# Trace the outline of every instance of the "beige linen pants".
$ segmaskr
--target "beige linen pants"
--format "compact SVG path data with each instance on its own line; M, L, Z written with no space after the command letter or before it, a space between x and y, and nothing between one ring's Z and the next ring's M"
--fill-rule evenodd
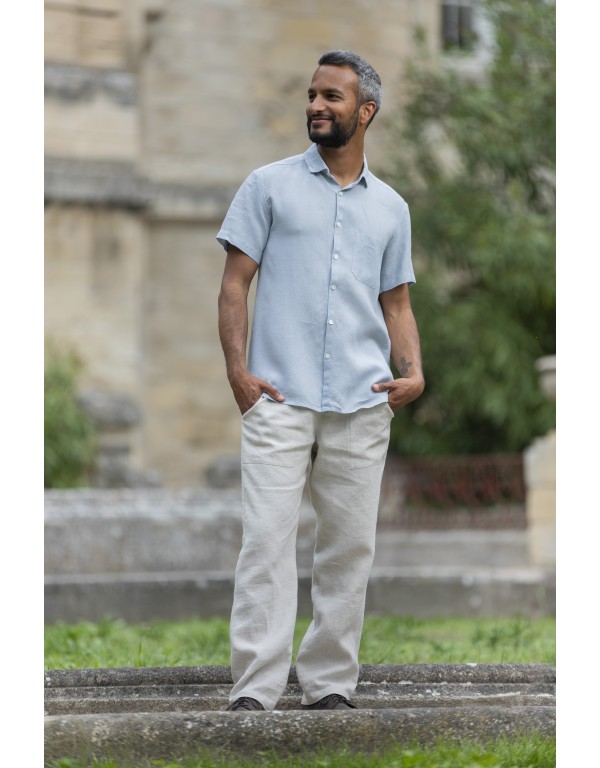
M243 695L258 699L267 710L274 709L286 685L290 668L297 607L296 538L302 494L308 472L310 495L317 517L312 586L313 620L302 641L295 663L303 693L302 703L311 704L333 692L350 697L355 689L359 672L358 653L364 615L365 594L374 554L376 523L382 473L388 446L392 409L385 403L350 414L322 413L261 398L242 418L242 499L243 543L237 566L230 631L233 686L230 702ZM318 451L311 462L314 446Z

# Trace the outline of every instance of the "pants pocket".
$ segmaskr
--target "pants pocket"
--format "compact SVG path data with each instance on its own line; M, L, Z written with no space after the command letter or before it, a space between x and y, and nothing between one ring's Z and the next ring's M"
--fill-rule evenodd
M259 399L246 411L241 415L242 420L246 419L250 413L256 410L257 408L266 398L261 395Z
M294 460L293 456L296 437L294 426L294 415L288 406L282 405L267 398L262 398L242 416L242 445L241 456L243 464L265 464L284 467L290 467L294 465Z
M372 408L362 409L353 414L350 422L351 468L362 468L381 464L386 458L389 443L390 429L390 423L392 411L388 403L383 403Z

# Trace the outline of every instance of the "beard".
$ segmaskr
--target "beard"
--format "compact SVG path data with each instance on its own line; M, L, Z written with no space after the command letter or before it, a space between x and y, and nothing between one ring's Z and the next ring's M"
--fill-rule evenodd
M358 126L359 114L358 106L351 116L345 121L340 121L334 117L331 120L331 126L329 132L325 134L319 131L315 131L311 130L311 120L307 119L307 126L309 138L314 143L327 148L339 148L347 144L355 133Z

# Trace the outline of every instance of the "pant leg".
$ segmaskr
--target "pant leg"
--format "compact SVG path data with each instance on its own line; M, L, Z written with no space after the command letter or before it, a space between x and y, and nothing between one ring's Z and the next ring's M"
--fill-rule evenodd
M242 502L243 542L236 570L233 608L230 628L232 673L234 685L230 695L230 702L241 696L250 696L260 701L266 709L273 709L285 688L290 668L297 602L296 538L301 500L314 437L314 412L264 399L243 416L242 423Z
M355 690L359 672L358 655L363 622L366 591L374 554L377 515L381 481L389 439L391 410L386 403L346 415L330 413L321 414L317 432L318 450L309 479L311 498L317 514L317 531L312 584L313 620L302 642L296 662L297 675L303 690L302 704L311 704L331 693L339 693L349 698Z

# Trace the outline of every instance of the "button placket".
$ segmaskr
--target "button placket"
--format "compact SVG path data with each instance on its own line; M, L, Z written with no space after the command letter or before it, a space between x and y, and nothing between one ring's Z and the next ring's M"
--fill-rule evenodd
M323 407L331 407L333 403L333 397L332 383L335 358L336 296L339 288L340 270L340 257L342 242L344 217L343 202L344 193L339 188L336 192L336 205L333 232L333 238L332 255L330 269L330 280L325 331L325 342L323 354L323 380L322 403Z

